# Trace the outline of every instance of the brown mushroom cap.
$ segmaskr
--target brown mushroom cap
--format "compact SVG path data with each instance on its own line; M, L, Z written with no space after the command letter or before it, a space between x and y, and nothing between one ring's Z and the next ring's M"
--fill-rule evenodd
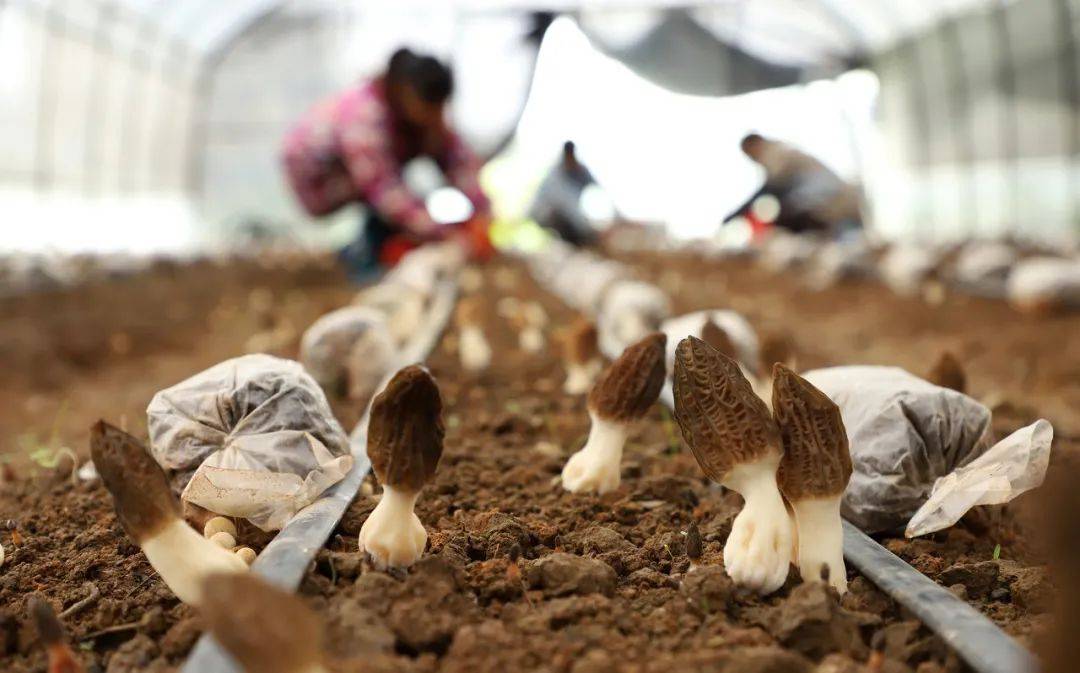
M733 359L737 359L737 350L729 335L725 330L710 319L706 321L701 330L701 339L706 343L724 355Z
M112 495L117 516L124 529L133 540L140 543L180 516L180 508L170 489L165 473L141 443L131 435L99 419L91 430L90 446L92 458L105 486Z
M482 324L485 306L480 297L476 296L468 296L461 299L458 303L455 318L458 329L468 326L478 326Z
M622 423L626 423L642 418L658 397L665 379L665 354L666 336L661 333L653 333L625 349L622 354L601 373L590 392L587 400L588 408L601 418Z
M790 334L769 334L762 339L760 349L760 371L765 374L772 370L774 364L778 362L790 364L795 360L795 346Z
M784 365L777 363L773 370L773 412L780 430L784 451L778 474L778 482L783 493L792 502L807 498L831 496L843 493L853 472L848 439L839 408L829 397Z
M204 581L204 601L199 612L212 633L225 649L238 660L244 670L268 673L292 673L313 668L322 661L322 625L312 610L297 596L277 588L251 574L212 575Z
M966 393L966 375L963 367L951 351L943 351L927 375L927 380L936 385L962 393Z
M715 482L722 482L733 467L762 458L771 453L779 454L782 448L779 431L766 405L755 393L737 363L700 339L691 336L681 341L676 350L674 385L675 416L684 438L705 474Z
M399 370L372 403L368 432L367 452L374 471L382 484L417 492L433 477L443 449L444 427L441 415L442 403L438 386L428 371L419 365L412 365Z
M64 629L53 608L40 594L33 594L28 601L28 608L38 634L44 646L48 648L65 642L65 634Z
M566 362L577 364L584 364L599 357L597 331L595 325L587 319L578 318L575 322L565 329L560 335L563 357Z

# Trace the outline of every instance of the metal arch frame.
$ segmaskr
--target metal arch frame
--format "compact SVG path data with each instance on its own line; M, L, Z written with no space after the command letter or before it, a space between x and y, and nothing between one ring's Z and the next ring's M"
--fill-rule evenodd
M184 164L186 191L193 199L199 198L203 190L203 179L205 175L205 151L201 159L197 154L199 148L205 149L207 143L209 108L218 69L244 35L274 16L290 0L270 0L232 27L229 33L202 58L192 89L191 112L188 125L188 133Z
M65 37L76 36L96 53L106 52L117 56L118 52L112 41L102 38L121 16L138 20L138 13L127 10L112 0L98 0L97 15L91 27L80 26L68 20L60 0L45 0L36 2L4 0L3 9L18 9L35 18L41 30L41 52L37 77L38 88L35 121L33 157L29 175L36 191L43 192L52 188L57 180L52 156L56 149L56 117L61 85L53 73L59 60L50 44L59 35ZM80 178L82 190L89 194L95 161L100 159L101 139L88 132L89 137L85 140L83 164ZM85 98L84 117L88 130L101 116L100 99L91 93ZM140 68L141 61L137 56L142 50L137 50L128 57L129 68ZM101 85L97 68L91 74L91 86ZM188 52L188 47L181 41L174 38L166 41Z

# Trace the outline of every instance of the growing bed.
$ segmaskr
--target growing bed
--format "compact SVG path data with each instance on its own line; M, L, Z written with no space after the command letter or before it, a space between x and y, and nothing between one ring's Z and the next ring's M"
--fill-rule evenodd
M633 435L624 458L622 488L601 497L566 494L556 481L564 460L583 443L589 424L582 400L561 393L562 369L553 353L525 354L493 305L504 293L541 302L557 326L571 318L567 308L537 288L520 267L500 265L486 269L487 327L496 353L492 368L476 376L461 370L451 328L429 360L445 399L446 448L436 479L420 498L417 511L430 533L430 553L407 575L363 572L355 540L377 490L364 487L302 583L300 591L327 621L331 650L345 670L430 671L546 670L561 671L656 670L811 671L823 660L835 671L853 670L875 647L884 653L883 671L962 670L953 653L864 579L856 577L840 602L820 588L796 583L765 599L739 594L716 565L683 578L688 566L682 532L696 518L705 541L704 566L717 563L739 499L712 489L681 442L677 426L659 405ZM858 361L900 364L918 373L941 345L962 346L976 393L999 395L998 430L1015 429L1040 412L1060 428L1055 460L1072 460L1077 448L1080 353L1066 335L1080 327L1076 317L1025 324L1000 303L955 298L934 310L867 284L814 294L800 290L793 278L765 276L748 266L649 255L628 260L670 293L680 311L729 304L745 313L759 330L785 330L794 339L802 367ZM74 485L20 459L15 483L0 488L0 523L11 518L21 543L12 550L12 532L0 533L9 558L0 570L0 660L5 671L42 671L44 659L24 618L26 596L35 589L68 608L97 589L100 596L64 620L86 659L109 671L177 669L201 631L195 612L177 603L115 523L108 496L100 485ZM6 443L18 432L48 433L49 410L68 400L57 436L85 455L85 430L98 415L127 420L130 428L143 435L141 411L152 392L222 358L239 354L251 333L267 330L266 320L304 325L348 297L331 271L220 272L220 296L193 280L198 270L180 269L156 283L157 301L188 308L170 327L186 336L162 351L150 339L145 351L109 354L56 374L51 386L37 385L27 371L25 398L2 410ZM1024 540L1023 498L1006 513L969 517L954 529L920 541L884 540L887 547L954 591L1029 645L1042 625L1049 586L1038 555ZM53 318L10 303L25 314L23 323L50 334ZM249 296L250 285L262 284L276 301L270 310ZM269 537L241 529L241 541L259 548ZM361 411L342 404L337 411L348 428ZM232 307L228 318L208 327L206 315ZM297 336L278 345L280 353L294 356ZM110 291L137 296L139 291L122 283ZM302 296L285 289L303 278ZM107 320L98 329L109 335L118 328Z

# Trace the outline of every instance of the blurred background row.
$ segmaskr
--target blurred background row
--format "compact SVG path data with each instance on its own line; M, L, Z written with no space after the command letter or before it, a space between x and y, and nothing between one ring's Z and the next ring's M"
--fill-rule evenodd
M0 0L0 250L183 252L236 247L256 236L322 246L342 246L355 236L356 216L346 210L315 224L297 204L280 166L282 140L293 123L316 103L385 68L389 56L402 45L436 55L454 68L452 125L486 162L480 176L499 222L527 222L534 194L568 139L605 191L613 211L630 220L662 224L674 238L706 237L763 182L763 170L739 149L748 132L780 140L808 153L861 190L865 227L885 239L935 242L1008 237L1056 247L1076 245L1080 235L1080 0L723 0L695 3L654 0L460 0L437 2L362 0Z

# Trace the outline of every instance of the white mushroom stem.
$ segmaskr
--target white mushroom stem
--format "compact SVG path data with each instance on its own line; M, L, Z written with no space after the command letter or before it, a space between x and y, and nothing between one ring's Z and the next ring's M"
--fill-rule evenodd
M591 428L586 444L568 460L562 472L562 482L565 489L574 493L592 492L602 494L618 488L620 481L620 466L623 449L629 430L625 424L603 419L590 410Z
M584 363L567 363L567 375L564 384L564 392L571 395L578 395L585 394L590 389L601 370L603 365L602 361L597 358Z
M460 328L459 350L462 366L468 371L478 371L486 369L490 364L492 356L492 350L481 328L476 325L465 325Z
M519 346L524 352L535 353L541 351L545 343L545 339L542 331L538 326L530 325L523 328L519 334Z
M740 493L744 499L744 506L733 522L732 529L724 549L725 570L735 583L766 595L780 588L786 580L791 559L792 541L791 522L776 481L776 474L780 458L777 453L752 462L735 466L723 481L723 485Z
M797 562L802 578L805 582L822 582L823 569L827 569L827 582L843 595L847 589L846 569L843 557L843 537L840 511L841 495L805 499L792 503L798 533Z
M410 566L420 558L426 545L428 534L414 511L415 504L419 496L419 491L413 492L401 490L389 485L384 485L380 500L363 525L359 535L360 552L366 552L380 569Z
M141 548L151 565L177 597L186 604L197 605L201 604L203 580L212 574L245 572L248 566L241 558L201 535L180 518L176 518L164 526L152 536L142 541Z

